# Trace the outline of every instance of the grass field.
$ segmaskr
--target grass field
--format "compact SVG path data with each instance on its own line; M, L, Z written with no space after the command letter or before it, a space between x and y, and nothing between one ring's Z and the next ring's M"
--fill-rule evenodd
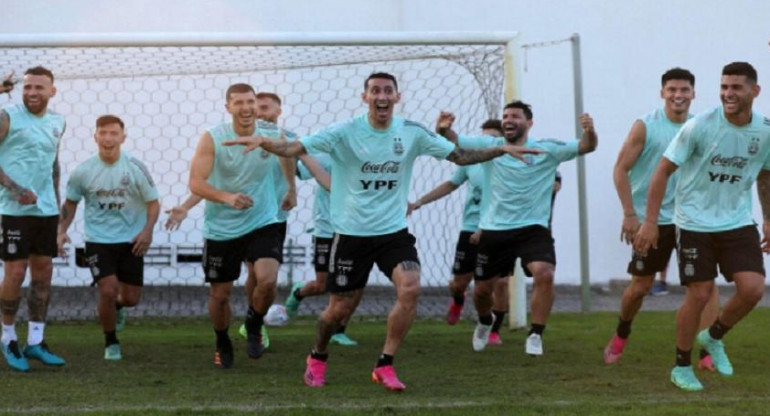
M362 343L357 347L331 347L327 386L316 390L303 386L304 359L314 339L314 322L302 321L270 330L272 345L260 361L247 359L244 342L237 340L235 368L225 371L212 367L213 334L207 321L173 320L131 320L121 336L125 360L115 363L104 361L101 331L95 323L51 323L46 333L52 348L69 360L63 369L45 368L35 361L29 374L14 373L3 363L0 367L0 413L6 414L215 415L239 414L290 415L510 415L514 414L561 415L757 415L770 413L770 357L765 349L770 343L770 310L756 310L727 336L727 348L735 367L735 376L727 380L715 374L700 374L706 390L700 393L682 393L667 380L674 358L674 312L644 312L638 317L625 356L615 367L602 364L601 352L616 323L615 313L555 314L545 335L546 354L537 360L523 354L524 332L503 332L504 344L475 354L470 346L472 323L462 322L453 328L439 321L416 322L395 361L399 376L407 385L407 391L395 395L370 382L370 370L380 350L385 330L384 322L352 322L348 333Z

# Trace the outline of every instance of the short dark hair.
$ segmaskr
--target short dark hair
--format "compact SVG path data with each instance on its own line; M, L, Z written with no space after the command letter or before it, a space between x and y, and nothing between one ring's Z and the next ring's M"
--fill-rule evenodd
M122 130L125 128L124 122L118 117L114 115L106 114L108 115L103 115L96 119L96 125L97 128L105 126L111 124L119 124Z
M257 99L271 99L277 103L280 106L282 103L280 98L277 94L269 92L259 92L255 95Z
M689 70L677 67L667 70L661 77L661 87L665 86L666 82L673 80L684 80L690 82L691 86L695 87L695 77Z
M396 78L392 75L388 73L382 72L377 72L370 74L367 78L364 83L364 90L368 90L368 82L372 79L384 79L391 80L395 87L396 91L398 91L398 84Z
M532 120L533 114L531 109L531 105L527 104L520 100L516 100L506 105L504 109L514 108L521 109L524 113L527 120Z
M244 83L236 83L228 87L225 97L228 102L232 94L237 93L245 93L250 92L256 95L255 91L251 85Z
M54 76L52 72L48 69L42 66L36 66L30 68L26 70L24 75L40 75L48 77L51 81L53 84L54 80Z
M494 129L498 130L502 132L502 124L501 120L497 119L488 119L481 125L481 129Z
M758 77L756 69L752 65L747 62L733 62L723 67L722 75L739 75L745 76L754 83L758 82Z

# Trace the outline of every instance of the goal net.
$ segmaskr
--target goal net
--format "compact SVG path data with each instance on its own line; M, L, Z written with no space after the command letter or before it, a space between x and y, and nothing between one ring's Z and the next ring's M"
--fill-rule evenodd
M224 108L224 91L232 83L247 82L258 91L274 92L283 99L281 125L303 137L335 121L344 120L367 111L360 98L364 80L371 72L390 72L397 77L402 97L395 113L432 127L440 110L450 110L458 116L455 131L476 135L485 119L499 117L505 82L514 87L513 69L504 65L516 34L499 34L482 38L477 36L342 34L313 39L287 34L264 39L238 35L193 37L163 35L83 37L0 36L0 72L15 71L19 80L26 69L40 64L53 71L58 92L49 105L67 118L68 128L61 145L62 190L72 169L97 152L93 136L96 117L109 113L120 117L126 122L127 140L123 149L145 162L157 184L163 211L181 203L189 193L188 182L189 163L200 135L208 127L230 119ZM420 314L443 313L456 240L459 231L465 188L420 210L409 220L411 232L416 235L422 266L422 284L427 295L434 288L444 297L439 308L421 308ZM167 233L161 226L168 216L162 213L145 266L145 291L162 286L166 290L204 289L200 259L202 252L202 204L191 211L179 230ZM284 264L279 273L279 285L285 288L293 282L314 280L311 236L314 183L298 181L298 205L289 215ZM76 288L87 287L92 281L89 270L77 266L76 251L83 246L82 206L69 232L74 244L67 258L56 259L53 285ZM409 200L413 200L449 178L455 166L423 156L415 165ZM367 292L376 293L379 286L392 297L391 284L375 267ZM0 96L0 105L21 102L21 88L17 88L10 99ZM383 315L393 302L384 301L373 310ZM300 312L315 313L317 308L303 308ZM205 305L205 293L196 300Z

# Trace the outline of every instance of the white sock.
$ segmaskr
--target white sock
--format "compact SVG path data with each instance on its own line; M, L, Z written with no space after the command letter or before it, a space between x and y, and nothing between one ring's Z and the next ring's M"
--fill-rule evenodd
M30 321L28 334L27 345L37 345L41 343L44 338L45 322L34 322Z
M15 329L15 324L5 325L7 324L2 324L2 334L1 341L3 345L8 345L12 341L17 341L18 339Z

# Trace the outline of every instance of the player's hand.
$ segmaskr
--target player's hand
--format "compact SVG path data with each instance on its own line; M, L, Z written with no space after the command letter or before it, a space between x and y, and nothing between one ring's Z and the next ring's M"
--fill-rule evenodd
M453 113L444 111L441 111L437 119L436 126L436 132L443 135L443 134L447 129L451 129L452 125L455 120L455 117Z
M633 244L634 251L642 255L646 255L651 247L657 249L658 237L659 230L658 229L658 225L645 221L638 230L635 236Z
M14 86L13 76L15 72L16 71L11 71L3 80L1 85L0 83L0 93L9 93L13 90Z
M296 190L289 190L283 197L281 205L281 209L285 211L289 211L297 206L297 197Z
M526 163L524 156L526 154L537 154L546 153L542 150L507 144L502 146L503 151L511 156L520 160Z
M620 239L627 244L633 244L635 236L639 229L641 224L640 224L637 215L632 215L630 216L625 216L623 221Z
M763 237L761 241L761 247L763 252L767 254L770 253L770 222L764 220L763 225Z
M420 209L421 206L422 205L417 202L413 202L415 203L408 203L407 214L407 216L409 216L415 211L419 209Z
M244 210L253 207L253 202L252 198L244 194L238 193L236 194L230 194L226 202L230 206L235 209L240 210Z
M148 228L141 231L131 242L133 245L132 250L132 254L138 257L142 256L146 253L150 246L152 241L153 233L152 228Z
M57 234L57 247L59 256L64 258L67 257L67 252L64 246L71 243L71 241L69 237L66 233L62 233L60 232L58 233Z
M188 214L188 210L182 206L176 206L164 212L169 215L164 225L164 228L169 231L173 231L178 230L180 226L182 221L186 218Z
M478 245L479 242L481 237L482 232L483 231L479 229L472 233L469 238L469 241L471 244Z
M31 205L37 203L37 195L29 189L24 188L19 191L13 194L13 199L17 201L20 205Z
M592 117L587 113L583 113L579 118L579 122L584 131L585 132L589 132L594 130L594 123Z
M243 153L245 154L250 152L260 147L265 141L270 139L259 136L253 136L251 137L240 137L236 139L232 140L223 141L222 144L224 146L231 146L240 145L245 147Z

